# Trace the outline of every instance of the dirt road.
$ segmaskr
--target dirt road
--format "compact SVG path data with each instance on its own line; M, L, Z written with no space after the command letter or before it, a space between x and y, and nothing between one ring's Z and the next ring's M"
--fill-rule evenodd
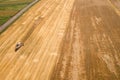
M120 80L120 17L119 10L111 1L107 0L41 0L14 23L2 34L0 36L0 79L3 80ZM18 52L14 52L15 44L19 41L24 42L25 46L22 47Z

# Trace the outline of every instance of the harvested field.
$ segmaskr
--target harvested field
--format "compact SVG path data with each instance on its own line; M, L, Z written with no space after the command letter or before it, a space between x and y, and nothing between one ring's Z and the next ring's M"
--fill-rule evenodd
M0 36L0 79L3 80L120 80L120 13L119 8L115 7L113 2L109 0L42 0L36 4L24 14L16 21L4 32ZM20 41L23 42L24 46L20 48L17 52L14 51L16 43Z

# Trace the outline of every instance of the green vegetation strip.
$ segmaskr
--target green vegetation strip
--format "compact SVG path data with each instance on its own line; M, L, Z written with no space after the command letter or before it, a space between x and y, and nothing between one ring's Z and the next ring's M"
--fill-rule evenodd
M7 22L1 26L0 27L0 34L8 28L8 26L9 26L17 19L26 11L32 6L40 0L36 0L34 1L27 6L16 14L16 15L9 19L9 17L11 16L1 17L0 20L2 20L4 23L8 18L9 20Z
M28 5L35 0L0 0L0 27L2 25L7 21L13 16L16 14L22 9ZM6 20L6 17L10 17L8 18ZM5 16L5 20L4 18Z

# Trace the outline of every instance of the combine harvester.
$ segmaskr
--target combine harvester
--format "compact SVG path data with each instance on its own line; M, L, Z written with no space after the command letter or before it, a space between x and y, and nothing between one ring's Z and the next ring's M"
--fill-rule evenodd
M23 45L24 47L24 43L20 42L18 42L15 47L15 52L19 50Z

